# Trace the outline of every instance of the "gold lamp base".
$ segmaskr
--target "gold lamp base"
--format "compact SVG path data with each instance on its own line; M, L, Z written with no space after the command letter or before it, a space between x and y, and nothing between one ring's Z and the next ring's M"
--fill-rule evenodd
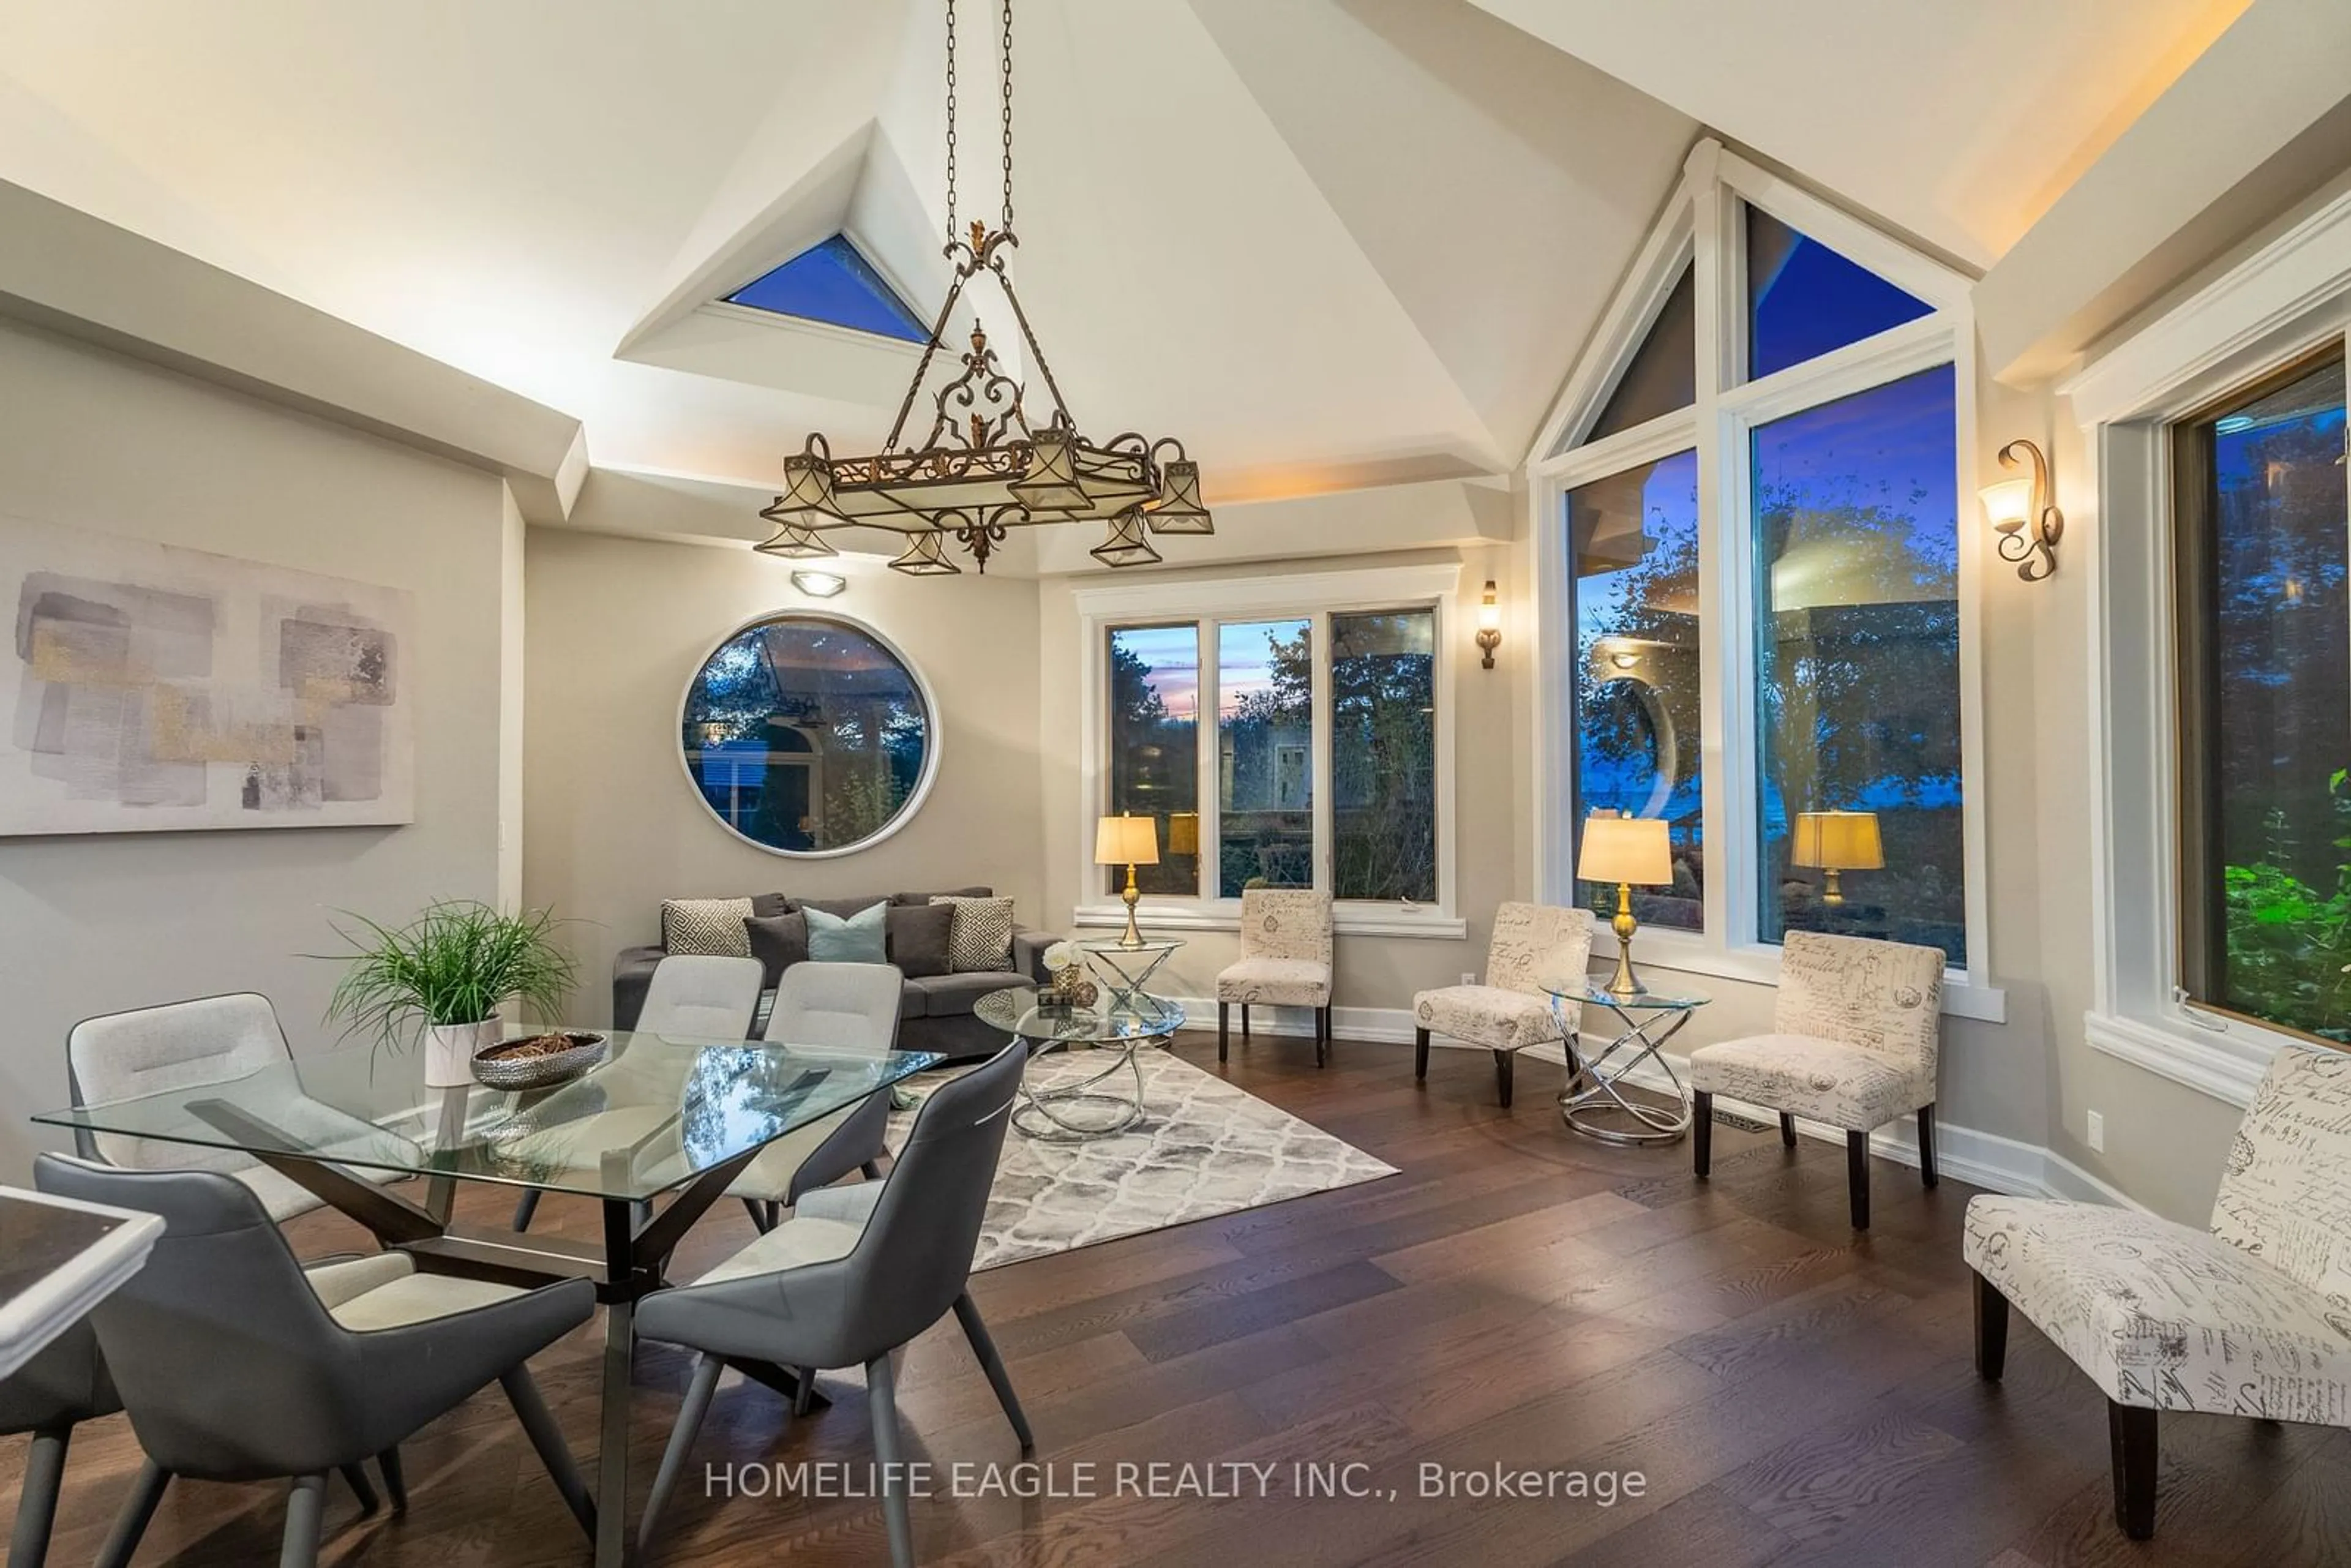
M1141 948L1144 944L1144 939L1139 929L1136 912L1140 895L1136 876L1136 864L1130 863L1127 868L1126 883L1121 895L1127 911L1126 925L1119 940L1119 946L1127 949Z
M1610 925L1618 941L1618 958L1614 974L1604 988L1613 996L1627 999L1646 996L1648 989L1636 975L1630 959L1630 943L1639 925L1631 909L1629 883L1620 883L1617 908Z

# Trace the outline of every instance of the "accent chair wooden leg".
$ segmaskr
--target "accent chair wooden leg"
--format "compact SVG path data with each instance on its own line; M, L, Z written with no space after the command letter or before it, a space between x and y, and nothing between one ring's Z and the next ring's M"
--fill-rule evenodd
M1415 1061L1416 1080L1425 1081L1427 1071L1430 1045L1430 1031L1424 1028L1416 1028Z
M1934 1133L1934 1109L1931 1103L1919 1109L1916 1113L1921 1178L1925 1188L1932 1190L1939 1184Z
M1493 1052L1494 1057L1499 1102L1502 1108L1510 1109L1513 1100L1514 1052L1498 1050Z
M1797 1147L1798 1138L1793 1115L1783 1112L1779 1114L1780 1128L1783 1147L1791 1149Z
M1316 1065L1320 1068L1327 1064L1331 1040L1331 1008L1326 1004L1316 1009L1314 1014L1316 1032Z
M1710 1091L1697 1090L1692 1094L1691 1133L1694 1173L1697 1179L1707 1180L1710 1171L1713 1094Z
M2008 1299L1980 1273L1973 1274L1975 1362L1980 1379L1996 1383L2003 1376L2010 1309Z
M1217 1005L1218 1032L1218 1060L1220 1064L1228 1061L1229 1042L1229 1003L1220 1000Z
M1246 1045L1250 1041L1250 1003L1242 1002L1240 1008L1241 1040Z
M1870 1206L1867 1132L1848 1131L1846 1135L1851 1221L1854 1228L1865 1231L1870 1226Z
M2108 1401L2116 1520L2126 1537L2135 1541L2149 1540L2154 1532L2158 1463L2157 1411L2151 1407L2131 1406Z

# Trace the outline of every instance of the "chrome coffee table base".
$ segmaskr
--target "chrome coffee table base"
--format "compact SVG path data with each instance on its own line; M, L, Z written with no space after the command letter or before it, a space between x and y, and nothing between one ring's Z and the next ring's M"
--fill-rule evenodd
M1025 1073L1018 1088L1010 1123L1024 1136L1041 1142L1080 1143L1113 1135L1134 1127L1144 1119L1144 1084L1136 1051L1146 1041L1133 1039L1114 1045L1076 1047L1101 1051L1112 1059L1100 1071L1072 1082L1032 1089ZM1074 1047L1068 1041L1046 1040L1032 1043L1030 1063L1054 1050L1068 1055ZM1111 1089L1098 1088L1116 1079L1123 1069L1128 1081ZM1132 1093L1118 1092L1131 1083Z

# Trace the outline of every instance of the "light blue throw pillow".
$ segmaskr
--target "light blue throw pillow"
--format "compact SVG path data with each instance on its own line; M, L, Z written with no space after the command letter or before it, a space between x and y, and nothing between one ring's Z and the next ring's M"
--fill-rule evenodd
M845 919L803 904L801 911L807 924L809 957L817 961L883 964L887 962L886 915L888 904L883 900Z

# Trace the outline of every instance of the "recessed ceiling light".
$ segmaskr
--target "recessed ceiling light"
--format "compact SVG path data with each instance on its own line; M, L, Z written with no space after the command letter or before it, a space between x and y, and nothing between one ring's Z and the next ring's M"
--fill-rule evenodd
M846 579L838 573L810 570L800 570L791 572L791 581L800 592L813 597L829 599L841 593L846 588Z

